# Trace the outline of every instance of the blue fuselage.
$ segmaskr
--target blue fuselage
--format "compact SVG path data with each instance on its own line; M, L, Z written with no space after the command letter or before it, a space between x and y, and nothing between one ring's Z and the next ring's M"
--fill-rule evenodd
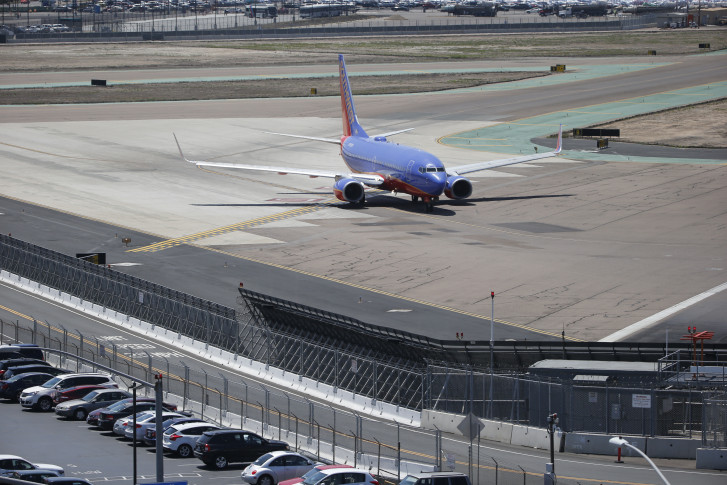
M352 172L368 174L376 174L384 178L384 183L378 187L382 189L407 193L427 200L439 197L443 193L447 179L447 175L442 162L435 156L425 151L411 147L387 142L379 139L351 136L343 139L341 146L341 154L344 161Z

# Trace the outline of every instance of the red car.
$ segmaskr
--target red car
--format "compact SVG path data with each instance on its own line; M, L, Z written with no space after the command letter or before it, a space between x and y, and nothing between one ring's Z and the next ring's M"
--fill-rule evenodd
M54 406L62 402L73 400L81 398L93 390L98 389L105 388L104 386L94 385L83 385L69 388L65 390L55 392L53 396L53 400Z
M315 467L308 472L302 477L281 481L278 485L295 485L302 482L309 474L311 475L316 473L319 471L341 468L354 468L350 465L336 464L330 465L319 465Z

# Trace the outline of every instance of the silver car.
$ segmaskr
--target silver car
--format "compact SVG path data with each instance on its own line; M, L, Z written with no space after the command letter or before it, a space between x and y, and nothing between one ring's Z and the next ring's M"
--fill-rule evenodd
M197 441L205 431L220 429L219 426L204 422L189 422L176 424L169 427L164 431L163 438L163 450L174 452L181 457L185 458L194 456L193 451Z
M12 455L4 455L0 455L0 476L10 476L13 472L18 471L36 470L57 472L61 476L65 473L62 467L50 464L33 464L18 456Z
M257 460L245 468L241 474L241 477L244 482L255 485L274 485L282 481L301 476L319 464L297 453L288 451L274 451L260 456Z

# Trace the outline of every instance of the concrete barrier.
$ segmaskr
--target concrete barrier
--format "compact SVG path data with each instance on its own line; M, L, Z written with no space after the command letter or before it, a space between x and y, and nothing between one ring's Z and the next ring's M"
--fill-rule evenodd
M666 458L695 459L697 450L701 445L701 440L694 439L680 438L651 437L647 439L646 448L646 454L651 458Z
M464 434L460 429L460 426L466 417L462 415L430 410L422 410L421 415L421 428L432 430L439 430L461 436Z
M539 449L549 449L550 445L549 435L548 434L547 429L520 425L513 425L512 427L511 444L529 447ZM553 446L558 447L558 443L556 441Z
M721 448L698 448L696 451L696 468L700 469L727 470L727 449Z
M503 443L510 443L512 438L512 433L513 425L510 423L488 420L480 420L480 422L483 427L480 433L481 438Z
M617 456L617 447L609 442L613 435L605 435L581 433L568 433L566 437L565 451L571 453L608 455ZM624 436L628 442L642 451L646 450L646 443L647 439L644 437L638 437ZM629 457L640 456L637 452L627 447L622 447L622 456Z

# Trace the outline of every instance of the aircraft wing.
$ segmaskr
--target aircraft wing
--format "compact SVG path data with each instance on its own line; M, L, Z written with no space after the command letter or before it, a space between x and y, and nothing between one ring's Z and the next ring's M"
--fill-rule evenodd
M384 182L384 178L379 175L374 174L354 173L345 173L321 170L257 165L230 163L218 162L198 161L190 160L186 158L175 135L174 136L181 158L185 161L200 166L238 169L242 170L272 172L283 175L287 174L302 175L314 178L320 177L336 179L351 178L367 185L375 187L380 185Z
M336 139L320 137L305 136L301 135L289 134L273 132L265 132L265 133L296 138L325 142L340 145L341 141Z
M450 175L460 175L510 165L521 163L552 157L558 155L562 149L562 124L559 131L556 150L548 152L504 159L500 159L483 162L479 162L471 164L454 167L449 167L446 172Z

